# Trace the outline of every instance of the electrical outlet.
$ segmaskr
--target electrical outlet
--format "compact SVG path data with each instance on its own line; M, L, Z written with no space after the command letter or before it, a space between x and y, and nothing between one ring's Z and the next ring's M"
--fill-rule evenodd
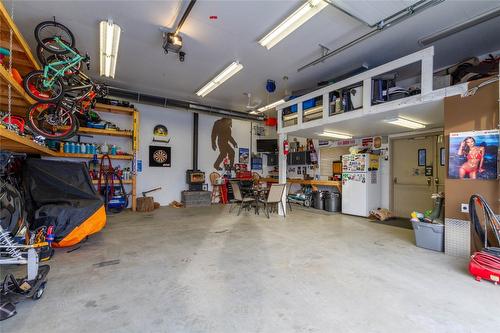
M465 203L462 203L461 206L461 212L464 213L469 213L469 204Z

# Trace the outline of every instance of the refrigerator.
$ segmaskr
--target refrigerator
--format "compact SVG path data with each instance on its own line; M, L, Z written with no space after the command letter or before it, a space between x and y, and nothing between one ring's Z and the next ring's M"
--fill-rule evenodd
M342 156L342 213L358 216L369 217L369 211L380 207L381 201L381 187L379 165L379 156L370 154L350 154Z

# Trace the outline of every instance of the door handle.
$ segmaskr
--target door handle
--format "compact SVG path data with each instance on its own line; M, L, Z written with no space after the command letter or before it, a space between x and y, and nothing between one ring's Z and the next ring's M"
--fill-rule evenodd
M435 184L438 185L439 183L439 178L436 177L434 180Z
M427 185L430 186L432 182L432 178L431 177L427 177Z
M397 181L397 177L394 177L393 182L395 184L397 184L398 180Z

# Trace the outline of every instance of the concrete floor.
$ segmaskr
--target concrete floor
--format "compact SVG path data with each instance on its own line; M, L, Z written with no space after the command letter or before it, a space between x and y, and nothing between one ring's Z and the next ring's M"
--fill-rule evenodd
M30 300L19 304L17 316L0 323L2 332L300 332L500 332L500 288L488 282L477 283L467 272L467 260L414 247L412 230L374 224L364 219L341 215L312 214L303 210L295 210L285 219L275 216L270 219L248 213L238 217L221 207L194 209L161 208L152 214L124 213L110 218L107 229L91 238L76 251L67 254L67 249L58 250L50 264L52 268L46 292L42 299L36 302ZM109 266L98 263L120 260Z

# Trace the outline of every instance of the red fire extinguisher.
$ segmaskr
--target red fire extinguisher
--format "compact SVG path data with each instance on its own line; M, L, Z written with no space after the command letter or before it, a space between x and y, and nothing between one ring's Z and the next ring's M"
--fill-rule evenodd
M284 154L285 156L288 155L289 151L289 145L288 140L284 140L283 143Z

